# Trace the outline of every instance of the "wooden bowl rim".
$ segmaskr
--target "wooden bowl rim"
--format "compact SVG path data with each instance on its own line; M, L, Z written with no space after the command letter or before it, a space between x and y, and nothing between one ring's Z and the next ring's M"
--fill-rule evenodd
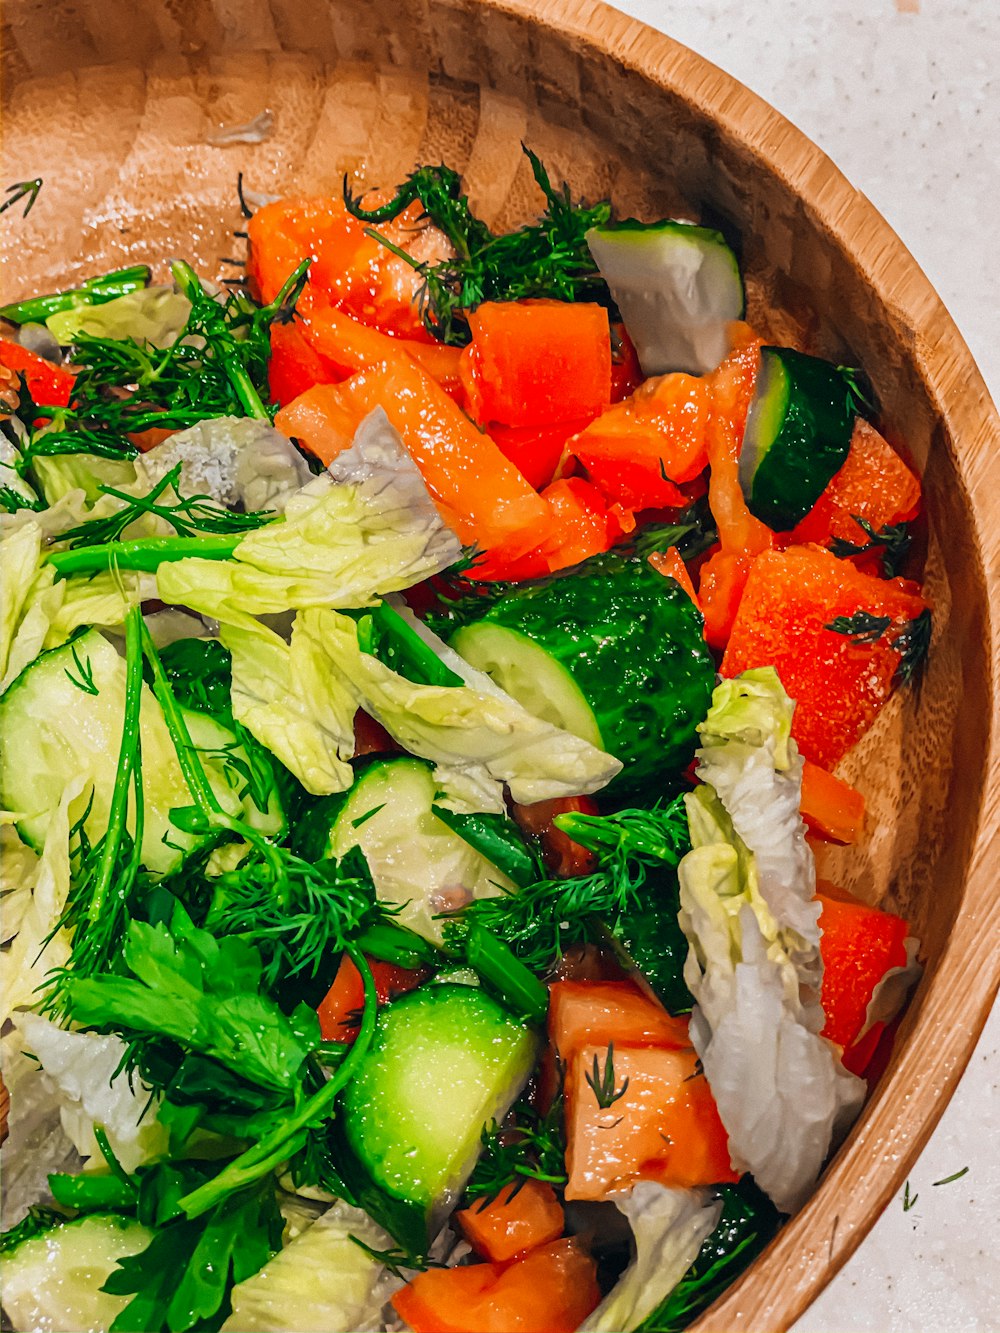
M986 592L985 625L991 711L981 800L962 903L937 967L924 981L923 1006L929 1010L936 996L945 1009L948 995L976 955L981 969L975 1001L962 1026L935 1027L933 1052L924 1052L907 1042L850 1139L827 1170L813 1198L782 1230L758 1261L692 1327L692 1333L730 1333L736 1329L777 1331L789 1327L850 1257L899 1188L938 1121L972 1053L1000 984L1000 952L981 948L984 927L1000 906L1000 883L995 872L1000 835L1000 420L980 371L952 319L913 256L875 207L804 133L736 79L678 41L598 0L483 0L487 6L538 23L612 58L690 105L752 152L763 170L777 174L805 204L813 223L852 258L884 307L912 333L911 356L944 425L951 460L968 493L977 560L976 583ZM863 1156L873 1138L883 1145L879 1186L836 1201L848 1163ZM918 1069L933 1066L937 1094L930 1104L906 1095L906 1085ZM920 331L933 330L937 337L929 343ZM767 1273L779 1275L766 1285L760 1279Z

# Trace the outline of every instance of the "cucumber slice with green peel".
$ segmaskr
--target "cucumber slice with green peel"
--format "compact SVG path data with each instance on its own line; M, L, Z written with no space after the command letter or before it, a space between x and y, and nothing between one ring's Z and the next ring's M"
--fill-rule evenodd
M384 1265L351 1237L378 1252L393 1248L391 1238L361 1210L339 1201L320 1215L255 1274L234 1286L231 1293L232 1312L222 1326L223 1333L322 1333L359 1328L367 1324L374 1287L384 1271Z
M690 760L696 741L695 727L708 710L716 669L703 637L701 615L676 581L659 575L644 561L625 561L613 577L585 562L576 571L545 581L515 586L488 605L476 621L455 631L449 643L475 665L484 666L503 689L529 709L584 737L623 762L623 770L606 786L605 794L641 791L651 783L660 783Z
M373 1043L344 1094L343 1123L347 1140L377 1185L389 1195L422 1208L431 1231L456 1202L480 1154L482 1129L492 1120L502 1121L526 1082L538 1052L538 1038L480 989L448 983L415 990L382 1009Z
M490 676L496 684L535 716L577 736L599 749L606 749L596 717L574 677L555 656L519 630L485 621L460 628L450 639L450 645L472 666Z
M720 232L693 224L668 220L647 225L630 219L611 226L589 230L586 237L592 255L613 296L637 352L641 368L647 376L676 371L704 374L716 368L729 351L728 325L744 314L745 296L738 260Z
M739 463L740 483L751 513L777 531L790 530L810 511L848 454L856 416L857 395L845 370L826 361L789 349L763 346L755 392L748 412Z
M0 697L0 732L5 740L0 753L0 804L21 816L17 827L24 841L36 849L42 847L50 818L68 781L81 776L93 785L93 801L84 828L93 845L105 832L117 767L124 712L126 670L123 659L104 636L93 629L37 657ZM140 713L141 760L144 801L141 862L156 874L174 869L202 840L173 826L169 811L192 803L159 703L144 685ZM221 806L271 836L283 832L284 814L273 787L262 810L245 790L245 753L230 730L206 714L182 710L193 742Z
M324 856L342 857L355 846L365 855L380 902L400 907L396 921L437 946L443 942L443 923L438 916L466 905L470 901L515 889L512 881L433 812L437 789L432 764L407 755L371 762L345 796L332 800L309 814L308 840L298 842L300 853L314 859Z
M82 1333L104 1333L133 1298L114 1295L99 1290L122 1258L140 1253L150 1242L154 1233L136 1221L118 1215L89 1215L58 1225L19 1244L0 1256L0 1289L5 1313L14 1329Z

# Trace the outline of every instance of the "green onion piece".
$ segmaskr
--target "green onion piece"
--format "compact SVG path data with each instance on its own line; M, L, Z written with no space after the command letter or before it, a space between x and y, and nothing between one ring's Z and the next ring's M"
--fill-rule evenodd
M0 308L0 316L16 324L43 322L52 315L63 311L97 305L146 287L150 280L150 269L144 265L136 265L87 280L78 287L9 304Z
M96 573L115 567L125 570L155 572L161 563L192 557L219 560L227 559L232 555L244 534L225 534L216 536L147 538L52 553L47 557L59 576Z
M413 969L428 965L433 966L440 962L439 953L434 946L410 930L387 921L371 924L355 941L358 948L367 955L397 966Z
M533 1023L543 1023L548 1010L549 996L547 988L516 956L507 944L475 921L468 924L464 932L464 949L467 962L479 975L490 990L514 1012L520 1014Z

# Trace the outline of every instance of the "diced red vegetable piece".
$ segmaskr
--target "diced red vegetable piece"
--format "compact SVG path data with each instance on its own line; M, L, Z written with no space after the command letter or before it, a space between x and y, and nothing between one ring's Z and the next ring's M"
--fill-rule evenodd
M671 1016L662 1005L645 993L632 980L589 982L567 981L551 983L548 1022L549 1039L561 1060L567 1064L578 1051L588 1046L607 1046L614 1041L616 1057L619 1044L632 1048L655 1047L686 1049L690 1047L687 1018Z
M611 403L617 403L631 396L643 382L644 378L635 347L623 324L615 323L612 328Z
M504 457L490 438L479 431L435 380L423 371L409 356L402 355L387 363L363 370L336 386L318 386L277 414L275 423L285 434L301 439L305 446L326 464L350 443L358 423L377 406L383 407L421 474L443 517L465 544L501 548L505 559L513 560L535 546L553 526L553 510Z
M578 1050L569 1064L565 1086L567 1143L567 1200L601 1200L639 1180L655 1180L675 1188L690 1188L739 1179L731 1165L726 1132L693 1049L627 1046L615 1040L613 1051L614 1087L622 1093L605 1109L599 1105L592 1083L596 1066L598 1083L606 1070L608 1045L587 1045Z
M831 480L814 507L791 532L791 542L798 544L812 542L827 545L836 537L856 545L862 545L870 540L855 518L865 519L875 531L912 520L920 510L921 482L891 446L868 422L858 417L853 432L850 449L843 465Z
M380 723L363 709L358 709L354 718L354 733L355 741L354 758L375 753L394 753L400 750L399 745Z
M270 330L271 354L268 366L268 380L271 400L285 406L317 384L335 383L344 378L344 372L316 351L304 335L300 326L293 322L285 323L274 321Z
M539 427L507 427L491 422L488 432L506 458L512 462L533 487L540 490L551 483L561 459L566 440L587 423L578 421Z
M455 1215L465 1236L477 1254L493 1263L504 1263L529 1250L562 1236L565 1221L562 1208L551 1185L529 1177L507 1187L493 1200L480 1199Z
M420 1274L391 1298L395 1309L415 1333L573 1333L601 1300L594 1262L575 1239L563 1239L532 1249L522 1258L502 1268L491 1263L430 1270Z
M598 488L582 478L571 477L551 483L541 494L550 515L543 540L529 551L510 554L509 544L496 547L475 568L476 579L485 580L521 580L543 576L578 563L591 556L609 549L623 534L635 525L631 515L616 505L609 506Z
M361 974L348 956L343 954L332 986L317 1009L321 1034L324 1040L340 1042L352 1042L358 1034L361 1012L364 1005L364 988ZM380 960L367 958L372 970L379 1006L415 988L428 975L424 969L410 970Z
M709 381L679 372L646 381L628 398L612 406L567 444L567 455L576 458L596 485L610 498L631 509L685 506L686 498L676 484L694 479L707 465L706 439L712 399Z
M863 829L865 809L865 800L862 794L844 780L806 759L803 766L800 809L809 831L826 841L842 844L851 844L857 841Z
M754 391L760 362L761 341L745 324L735 328L734 350L707 379L712 395L712 403L706 441L709 467L709 504L718 530L721 548L725 554L751 556L771 547L774 537L770 529L749 512L739 481L738 464L747 415Z
M695 606L700 609L699 603L690 574L684 561L676 547L670 547L664 552L654 552L649 557L649 562L657 571L665 576L673 578L688 594Z
M337 372L337 378L342 379L360 370L381 367L405 355L416 361L424 371L450 392L460 389L459 365L461 349L440 344L425 343L409 338L393 337L376 327L366 324L347 312L333 307L326 307L312 312L301 321L302 332L316 352Z
M876 987L889 970L905 966L907 961L905 941L909 933L907 922L896 915L868 905L829 884L821 883L817 896L822 906L819 924L822 932L820 946L824 969L821 997L826 1022L821 1034L844 1049L844 1065L856 1072L864 1066L879 1038L868 1034L858 1040L867 1018L867 1009Z
M787 693L797 702L791 731L806 758L831 769L867 730L890 695L902 657L898 639L927 607L915 586L904 581L873 578L815 545L765 552L756 558L748 578L722 664L722 675L732 677L749 668L773 664ZM858 612L890 619L887 628L873 643L828 628L836 619L852 617Z
M702 565L699 574L698 599L705 621L705 638L711 647L721 650L725 648L729 640L746 584L755 556L729 551L716 547Z
M529 839L538 841L546 868L555 876L564 878L592 873L596 866L596 856L574 841L554 824L554 817L559 814L576 813L595 815L600 811L595 800L587 795L557 798L529 804L511 803L511 813L521 830Z
M472 415L481 425L496 422L510 427L543 426L595 417L610 403L611 379L610 331L606 309L598 305L547 300L529 300L510 302L485 302L468 316L473 339L463 355L463 375Z
M63 407L69 404L75 382L75 375L72 371L54 364L14 342L0 337L0 365L24 377L25 383L33 401L40 406Z

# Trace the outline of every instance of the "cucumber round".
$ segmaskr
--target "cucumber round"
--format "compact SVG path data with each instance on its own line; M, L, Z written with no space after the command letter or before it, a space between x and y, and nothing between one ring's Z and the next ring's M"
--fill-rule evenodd
M678 583L657 574L644 561L624 562L614 576L601 569L589 573L586 563L573 573L539 583L519 585L497 598L474 624L460 628L449 641L464 657L471 647L473 665L493 661L487 668L497 684L526 707L577 733L622 761L623 769L606 788L607 793L637 792L688 763L696 743L695 726L706 714L715 680L715 666L703 639L701 615Z
M778 532L793 528L812 508L848 455L856 413L856 398L843 371L829 362L790 349L763 347L755 392L748 412L739 464L740 483L751 512Z
M630 219L612 226L589 230L586 237L592 255L610 289L635 348L643 371L647 376L680 370L702 375L716 368L729 351L728 324L742 316L746 299L737 259L720 232L688 223L667 220L647 225Z
M0 804L19 814L18 830L25 842L38 849L44 842L50 816L60 801L65 784L80 775L93 783L93 799L85 828L92 844L105 832L117 768L125 701L125 662L101 633L91 630L37 657L0 697L0 732L5 740L0 753ZM142 862L156 874L172 870L199 841L194 835L182 833L170 823L170 810L192 804L160 706L144 685L140 713L141 766L144 803ZM224 762L227 746L236 762L245 758L232 732L210 716L185 710L185 721L222 808L245 818L267 835L278 834L285 824L278 795L272 792L266 811L259 810L243 791L244 778Z
M343 1114L346 1139L377 1185L391 1196L421 1207L432 1226L457 1200L481 1151L481 1130L493 1119L502 1120L525 1084L537 1053L537 1038L479 988L447 983L415 990L381 1010L373 1044L344 1093Z
M105 1293L100 1290L121 1259L142 1252L148 1245L154 1233L136 1221L115 1215L90 1215L57 1226L20 1243L14 1250L0 1255L0 1282L4 1310L13 1327L22 1330L72 1330L76 1333L103 1333L133 1298Z
M600 728L593 711L572 675L559 659L519 630L486 621L462 627L450 640L450 645L473 667L487 674L503 689L534 715L587 741L599 749L604 748Z

